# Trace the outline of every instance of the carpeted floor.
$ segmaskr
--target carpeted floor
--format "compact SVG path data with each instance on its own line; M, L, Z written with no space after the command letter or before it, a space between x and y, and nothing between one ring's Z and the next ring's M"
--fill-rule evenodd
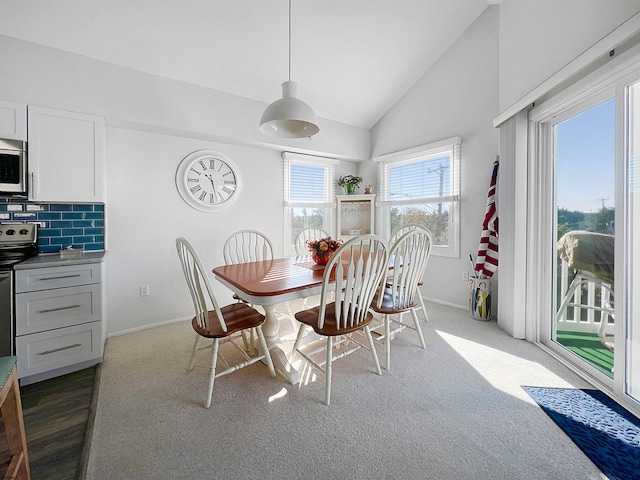
M607 476L609 480L637 480L640 476L640 420L613 401L601 391L587 389L545 388L539 387L523 387L529 394L558 425Z
M600 471L521 388L521 384L568 388L589 388L585 382L533 344L511 338L494 323L473 321L467 312L428 303L430 322L423 325L427 349L421 349L413 331L402 332L392 343L392 370L376 376L369 353L364 350L336 362L334 369L331 407L323 405L324 377L319 375L300 387L290 385L281 377L271 378L263 364L257 364L217 380L211 409L202 408L206 390L208 352L202 351L193 372L185 372L194 335L188 321L114 338L107 341L87 476L89 480L181 478L196 479L228 478L233 479L256 478L268 480L341 478L358 479L581 479L602 479ZM295 339L289 320L281 321L286 350Z

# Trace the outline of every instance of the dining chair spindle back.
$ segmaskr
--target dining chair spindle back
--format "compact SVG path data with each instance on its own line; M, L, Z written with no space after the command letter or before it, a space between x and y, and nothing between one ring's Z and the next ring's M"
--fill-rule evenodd
M325 404L330 406L332 370L333 361L355 352L362 347L369 350L374 361L377 375L381 375L381 370L369 326L374 317L369 308L374 298L377 288L387 271L389 254L386 241L375 234L365 234L349 240L334 253L325 268L322 283L320 304L316 307L297 312L295 317L301 323L292 353L299 353L307 363L325 374ZM315 342L301 348L301 341L308 326L317 334L326 339L325 345L310 351L306 347L313 346ZM364 344L352 334L360 331L364 332L368 345ZM325 359L318 358L317 354L323 354ZM336 353L333 348L341 348ZM335 297L330 294L335 291Z
M233 265L243 263L273 259L273 247L271 242L267 236L260 232L255 230L240 230L228 237L223 246L223 257L226 265ZM246 301L236 294L233 294L233 298L238 301Z
M394 245L401 236L409 232L417 229L426 231L432 239L430 231L424 227L419 225L414 224L410 224L397 228L391 235L388 243L389 243L390 248ZM428 314L425 306L424 299L421 292L421 288L423 285L422 277L417 286L417 299L419 303L419 307L416 307L415 311L421 310L423 313L426 321L428 322L429 320Z
M308 242L330 237L330 234L326 231L320 228L306 228L296 235L294 242L294 244L296 255L306 255L310 253L309 249ZM292 319L292 324L296 329L296 324L293 323L293 313L291 308L291 304L287 301L287 307L289 315ZM308 305L308 297L304 297L301 309L306 309Z
M383 320L379 327L384 327L384 334L379 338L385 342L385 369L390 370L390 343L392 336L406 328L416 330L422 349L427 348L416 311L420 295L417 287L422 280L430 254L432 242L431 236L428 231L419 228L411 230L399 237L391 247L390 254L390 274L383 281L376 297L371 307L373 311L382 315ZM402 314L410 310L413 321L413 326L402 321ZM391 331L391 321L398 327ZM391 316L396 314L396 318Z
M320 228L307 228L298 233L294 241L294 247L297 255L305 255L309 253L309 249L308 244L309 241L320 240L320 239L330 237L330 234L326 231Z
M270 354L261 327L265 320L264 315L244 303L234 303L221 308L218 303L214 294L208 277L200 259L191 245L186 239L181 237L176 239L176 247L186 281L192 300L195 311L191 324L196 333L196 337L188 368L189 372L193 369L201 338L212 339L211 352L211 364L207 396L205 402L205 407L209 408L211 404L215 379L231 373L264 359L272 378L276 375ZM261 349L256 356L251 356L237 342L243 337L241 333L255 328L260 344ZM223 356L219 346L225 343L230 343L240 354L244 361L231 363ZM218 356L227 368L221 371L216 371Z
M224 260L227 265L273 259L273 247L271 242L265 234L255 230L240 230L231 235L225 242L223 249L223 254Z

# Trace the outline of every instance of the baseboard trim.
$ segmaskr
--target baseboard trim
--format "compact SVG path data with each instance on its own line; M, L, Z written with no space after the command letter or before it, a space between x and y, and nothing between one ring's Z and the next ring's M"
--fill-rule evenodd
M192 317L182 317L180 318L172 319L164 321L146 325L118 331L106 334L107 339L108 338L120 336L142 331L157 327L178 323L184 321L191 320Z
M450 307L462 310L467 310L469 309L468 305L460 305L449 302L444 301L430 297L423 297L424 300L431 303L438 304Z

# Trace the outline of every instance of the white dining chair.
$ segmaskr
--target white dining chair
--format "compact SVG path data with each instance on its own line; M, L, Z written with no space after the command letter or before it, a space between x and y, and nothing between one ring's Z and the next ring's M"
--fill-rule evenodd
M430 254L432 241L429 233L422 229L414 229L399 237L390 249L390 259L391 275L383 279L379 290L371 306L372 311L382 315L383 321L381 325L384 329L384 333L379 338L384 341L385 349L385 368L390 371L390 344L392 336L407 328L416 330L422 349L427 349L416 311L419 295L417 286L424 274ZM413 321L413 325L403 322L402 314L410 310ZM391 331L391 323L396 327Z
M228 237L223 246L223 257L226 265L233 265L243 263L274 259L273 246L269 238L264 234L256 230L247 229L237 231ZM250 341L244 334L247 344L247 348L249 348L249 343L255 344L255 339L252 331ZM238 301L248 303L246 300L234 293L233 298ZM250 307L256 307L252 303Z
M229 265L256 261L273 259L273 247L271 242L265 234L255 230L240 230L228 237L223 246L223 255L225 264Z
M212 339L211 350L211 362L207 395L204 406L209 409L212 399L215 379L231 373L260 361L264 360L272 377L276 376L274 367L261 327L265 320L265 316L253 308L241 302L220 307L213 292L209 279L200 259L191 245L186 239L181 237L176 239L176 247L195 310L195 315L191 321L191 325L196 333L196 337L188 367L189 372L193 369L201 338ZM248 330L255 330L261 347L257 355L251 356L236 343L242 337L241 333ZM225 343L230 343L241 355L244 361L232 363L223 356L220 346ZM217 371L218 356L226 368L221 371Z
M314 227L315 228L307 228L298 233L295 238L294 243L294 247L297 255L304 255L309 254L308 242L310 241L319 240L323 238L330 237L329 233L323 229Z
M431 234L428 229L419 225L411 224L397 228L391 235L389 241L390 249L396 241L403 235L409 232L418 229L426 230L431 238ZM423 285L423 281L421 277L416 288L417 290L417 299L420 305L416 308L416 312L421 309L425 318L425 321L429 322L429 319L423 296L422 297L421 289Z
M250 262L273 259L273 247L271 242L265 234L255 230L240 230L228 237L223 246L223 257L226 265L232 265ZM233 298L239 301L245 301L234 293Z
M308 245L308 241L321 240L319 239L330 237L329 233L323 229L315 227L307 228L297 234L294 241L294 247L297 255L306 255L310 253ZM287 310L291 319L294 330L297 328L294 315L292 311L290 302L287 302ZM302 310L308 308L308 297L305 297L301 306Z
M349 240L337 250L326 265L323 276L320 305L298 312L294 316L301 323L291 355L300 354L309 366L325 373L325 404L330 406L333 361L353 353L362 348L369 350L375 365L377 375L381 375L381 370L369 326L374 317L369 308L379 285L387 271L389 254L386 242L383 238L372 234L366 234ZM302 346L302 339L309 328L325 340L323 345L318 346L318 341L314 341ZM353 333L363 331L369 345L361 342ZM335 300L331 301L333 291L335 291Z

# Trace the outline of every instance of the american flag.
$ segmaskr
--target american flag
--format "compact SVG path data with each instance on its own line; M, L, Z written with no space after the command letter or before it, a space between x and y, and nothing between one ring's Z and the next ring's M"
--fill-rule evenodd
M496 191L499 162L497 159L494 163L492 175L488 193L487 205L484 218L475 268L476 276L492 277L498 266L498 232L499 220L496 207Z

